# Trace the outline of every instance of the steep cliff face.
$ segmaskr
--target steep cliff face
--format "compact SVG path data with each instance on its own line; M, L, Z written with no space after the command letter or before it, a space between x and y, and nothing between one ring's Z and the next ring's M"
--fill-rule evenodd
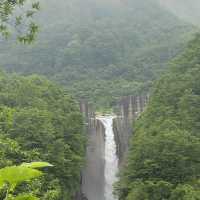
M117 145L117 151L119 158L120 164L124 162L123 161L126 155L126 153L128 149L129 143L129 139L133 131L133 127L134 122L144 109L146 104L147 104L148 99L148 95L144 95L142 96L131 96L123 97L120 102L119 102L117 107L119 108L118 116L113 121L113 127L115 135L115 137Z
M87 197L88 200L100 200L104 199L104 186L105 182L104 177L104 148L105 150L104 143L104 135L105 131L103 126L101 122L95 119L94 121L93 119L93 125L89 130L87 151L86 164L85 168L83 172L82 183L82 190L83 194Z
M88 141L86 155L86 164L84 169L83 170L82 174L81 193L81 198L80 196L78 200L86 200L84 199L91 200L100 200L104 199L104 189L105 183L104 172L105 158L104 160L105 154L105 129L102 123L98 120L96 118L94 113L90 107L86 102L81 102L80 105L81 111L83 114L85 118L86 128L87 128L86 132L88 135Z
M86 154L86 163L84 168L82 172L81 191L77 195L76 200L104 200L105 188L105 172L104 174L105 166L105 130L104 126L101 121L97 119L94 112L88 104L87 102L81 101L80 104L80 109L84 117L86 126L86 133L88 137L87 149ZM117 149L117 153L119 158L120 164L122 164L129 146L129 139L133 131L133 124L141 112L143 111L148 100L148 96L144 95L145 96L131 96L123 97L119 102L117 106L118 108L118 112L117 117L113 119L113 127Z

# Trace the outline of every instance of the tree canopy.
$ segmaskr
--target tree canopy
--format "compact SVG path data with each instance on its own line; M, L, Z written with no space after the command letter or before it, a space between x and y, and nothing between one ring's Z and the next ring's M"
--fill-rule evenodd
M194 27L182 21L163 8L154 0L143 1L139 0L129 1L125 1L75 0L60 0L55 2L55 0L45 0L41 2L41 10L35 19L41 26L38 39L35 44L27 47L10 44L2 41L0 48L0 65L9 71L27 74L37 73L42 74L62 85L72 94L78 99L84 99L96 105L96 107L110 107L122 96L130 95L143 92L147 92L152 83L162 72L166 70L166 63L177 54L180 52L193 31Z
M0 162L0 169L7 166L18 165L25 162L44 161L51 163L54 167L47 170L48 174L40 179L35 181L29 186L23 186L16 189L20 191L26 190L27 187L43 200L50 200L71 199L80 187L80 172L84 163L85 149L85 138L83 130L83 121L77 104L65 91L58 86L39 76L35 75L26 77L1 73L0 78L0 153L1 157ZM38 167L38 164L34 164L34 167ZM29 165L22 165L25 167L29 167Z
M200 128L199 124L200 120L200 66L200 34L194 40L190 42L186 50L182 55L175 59L171 65L171 70L166 74L156 83L148 106L146 110L138 120L135 125L135 132L132 139L127 164L124 168L116 188L120 200L160 200L164 199L171 200L199 200L200 190L200 182L199 178L200 170L200 161L199 157L200 151L200 136L199 134Z

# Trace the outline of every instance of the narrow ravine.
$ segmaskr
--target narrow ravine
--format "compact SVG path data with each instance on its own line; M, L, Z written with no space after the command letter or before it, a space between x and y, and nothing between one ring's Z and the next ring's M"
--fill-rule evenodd
M116 200L116 199L113 195L113 184L117 181L118 165L118 158L116 150L116 144L113 129L113 122L114 116L102 116L97 118L101 121L105 128L105 169L104 173L105 177L105 187L104 191L105 200Z
M135 121L139 115L144 110L149 98L149 95L141 95L139 96L131 96L123 97L119 102L117 106L119 111L116 116L110 115L104 115L99 116L99 112L95 114L86 102L81 102L80 108L83 115L87 120L87 132L88 140L86 156L86 164L82 172L81 193L84 198L77 198L76 200L118 200L113 197L113 183L117 181L116 174L118 173L118 169L122 166L125 161L128 149L129 140L133 132L133 125Z

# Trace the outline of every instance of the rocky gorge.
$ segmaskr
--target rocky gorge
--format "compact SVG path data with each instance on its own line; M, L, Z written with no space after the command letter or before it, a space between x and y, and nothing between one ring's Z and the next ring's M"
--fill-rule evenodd
M106 173L109 174L108 165L112 166L117 164L118 165L114 168L118 168L124 163L129 144L129 139L132 134L134 130L134 122L143 111L148 101L148 95L141 95L139 96L131 96L123 97L116 105L116 113L111 115L103 116L97 116L90 105L84 101L80 101L80 110L83 115L85 123L85 130L88 139L86 151L86 161L85 166L82 172L81 187L81 191L77 195L76 200L111 200L115 197L106 197L106 193L110 181L113 183L113 180L107 180ZM110 125L108 125L110 130L107 130L107 123L111 120L112 121ZM117 169L112 169L112 171L117 171ZM114 162L108 164L107 162ZM109 145L113 145L110 148ZM115 179L113 176L111 179ZM107 196L112 196L111 194ZM114 141L107 141L112 140Z

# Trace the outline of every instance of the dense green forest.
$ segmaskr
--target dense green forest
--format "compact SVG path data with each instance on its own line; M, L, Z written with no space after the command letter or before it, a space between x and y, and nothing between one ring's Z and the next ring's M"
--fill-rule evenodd
M0 168L8 166L19 165L24 162L41 161L46 161L52 164L53 167L45 170L47 175L35 180L28 185L24 183L19 185L16 190L15 194L28 191L44 200L58 200L63 199L67 200L72 198L80 186L80 172L84 162L85 152L85 139L83 127L83 121L77 104L65 91L58 86L41 77L34 75L25 77L14 75L9 75L2 72L0 74L0 163ZM0 181L1 183L2 174L0 174ZM16 175L14 179L18 180Z
M131 144L127 163L120 177L120 180L116 187L116 192L119 196L120 200L184 200L199 200L200 194L200 182L199 178L200 170L200 138L199 134L200 128L200 35L198 35L188 46L184 53L173 61L170 67L170 71L164 75L155 85L148 107L141 117L137 121L135 125L135 132Z
M147 108L134 124L134 133L131 139L127 161L121 170L118 181L115 186L115 192L119 200L200 200L200 138L199 134L200 128L200 34L190 41L198 29L189 23L198 24L198 12L181 13L188 10L189 3L182 3L178 0L174 3L170 0L96 0L42 0L29 2L25 0L0 0L0 67L4 70L0 71L0 200L72 200L77 192L83 192L81 187L85 164L87 140L93 144L90 140L105 131L104 137L106 142L107 131L95 121L92 114L92 123L85 124L78 103L80 99L97 106L92 109L98 111L102 108L109 112L121 97L129 95L146 94L152 90ZM88 144L89 150L95 152L98 147ZM86 115L90 116L90 105L86 108ZM106 159L102 157L104 170L106 171ZM85 134L86 124L92 133ZM104 154L105 146L101 149ZM196 3L193 9L198 8ZM38 38L35 38L39 29ZM84 193L79 195L86 197Z
M78 99L85 99L101 107L111 106L119 97L132 94L139 92L146 92L154 79L160 75L166 68L166 63L177 54L181 51L184 45L189 39L194 27L180 20L166 9L160 6L157 0L150 0L146 1L136 0L126 1L84 0L60 0L58 3L53 0L41 1L41 10L37 15L36 20L40 26L40 33L38 39L33 45L26 47L5 41L1 41L0 46L0 65L10 72L18 72L24 74L40 73L62 84Z

